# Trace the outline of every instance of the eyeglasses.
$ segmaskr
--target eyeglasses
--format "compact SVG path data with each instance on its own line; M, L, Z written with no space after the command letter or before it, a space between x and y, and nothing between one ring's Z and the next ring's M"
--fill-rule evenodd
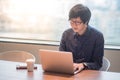
M70 23L73 24L79 25L84 22L74 21L70 20Z

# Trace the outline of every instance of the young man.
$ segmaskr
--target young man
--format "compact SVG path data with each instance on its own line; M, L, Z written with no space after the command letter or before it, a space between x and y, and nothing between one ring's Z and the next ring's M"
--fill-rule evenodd
M70 24L72 28L68 29L63 33L62 38L60 44L59 50L61 51L65 51L72 52L73 56L74 65L74 69L80 71L83 69L87 69L98 70L102 67L102 61L104 53L104 39L103 34L89 25L88 24L91 17L91 13L88 7L85 6L81 4L78 4L76 5L72 8L71 9L69 13L69 18Z

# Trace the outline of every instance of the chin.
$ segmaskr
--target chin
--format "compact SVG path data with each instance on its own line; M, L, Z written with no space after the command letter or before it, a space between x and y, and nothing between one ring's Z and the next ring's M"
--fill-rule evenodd
M79 31L76 30L72 30L77 33Z

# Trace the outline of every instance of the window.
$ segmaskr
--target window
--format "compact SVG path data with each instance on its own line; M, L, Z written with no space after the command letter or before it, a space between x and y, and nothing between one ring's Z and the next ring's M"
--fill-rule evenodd
M91 22L90 20L90 25L98 29L102 32L103 32L105 39L105 44L110 45L120 45L120 37L119 39L120 29L120 5L119 6L120 1L118 0L110 0L112 1L106 0L0 0L0 37L9 38L25 39L36 40L55 41L60 41L61 37L62 34L65 29L69 28L68 15L70 8L74 5L80 3L87 5L90 9L92 13Z

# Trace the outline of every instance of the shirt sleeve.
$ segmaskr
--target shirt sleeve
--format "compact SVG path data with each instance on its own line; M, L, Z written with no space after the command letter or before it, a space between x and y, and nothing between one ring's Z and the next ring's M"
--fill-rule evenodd
M104 39L103 35L99 35L101 36L97 37L95 44L93 55L92 60L94 62L88 63L86 63L88 69L99 70L102 66L102 61L104 54Z
M66 51L66 33L65 31L62 35L62 37L60 42L59 51Z

